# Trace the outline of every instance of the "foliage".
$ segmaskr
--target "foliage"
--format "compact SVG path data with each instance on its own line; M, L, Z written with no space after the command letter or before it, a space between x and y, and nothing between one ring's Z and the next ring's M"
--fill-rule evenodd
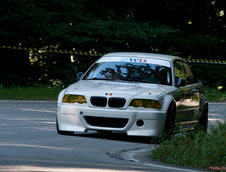
M221 90L213 89L206 87L205 88L205 93L208 101L211 102L222 102L220 101L225 102L226 100L226 91Z
M220 64L193 64L191 65L194 71L194 72L197 76L202 82L204 85L212 88L216 88L219 86L224 86L223 89L226 90L226 77L225 73L226 69L226 65Z
M178 0L123 0L125 1L111 0L107 1L101 0L74 0L76 1L64 0L39 1L31 0L0 0L0 45L22 46L26 47L47 48L63 49L70 50L74 48L78 50L85 51L109 52L116 51L128 51L149 52L179 55L185 58L196 58L223 59L226 55L226 32L224 11L226 8L226 2L220 0L210 1L202 0L198 1L192 0L186 0L182 1ZM53 53L28 52L16 50L12 50L0 49L1 57L1 62L0 83L5 86L16 85L34 85L38 83L46 83L51 80L56 80L65 85L71 82L76 72L86 70L91 63L97 59L97 57L85 56L76 56L73 65L70 61L70 55L65 55ZM36 59L35 64L30 60L30 54L33 54L32 58ZM64 73L67 77L57 76Z
M161 143L156 149L151 152L151 157L156 159L167 163L174 164L182 166L186 166L202 168L210 169L210 167L223 167L226 162L226 123L220 124L216 127L212 127L210 132L207 134L201 131L197 133L187 133L173 137L171 140L167 140Z
M76 74L78 70L77 66L70 61L70 55L66 54L47 54L44 53L40 54L33 54L34 57L37 57L38 60L33 62L30 68L32 72L29 78L33 83L37 83L35 85L45 84L46 85L55 86L59 86L63 87L68 85L76 81ZM38 73L35 71L39 71Z

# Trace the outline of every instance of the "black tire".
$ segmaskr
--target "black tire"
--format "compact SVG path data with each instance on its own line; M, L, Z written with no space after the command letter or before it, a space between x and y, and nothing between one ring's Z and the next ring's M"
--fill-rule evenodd
M74 132L66 131L59 130L58 121L56 118L56 125L57 133L61 135L74 135Z
M205 132L207 132L208 124L208 104L205 104L203 109L202 112L202 113L197 125L196 124L195 130L197 130L201 129Z
M167 109L167 114L165 122L164 131L164 135L171 136L173 134L175 126L176 109L176 106L174 102L172 102L169 106L168 111Z

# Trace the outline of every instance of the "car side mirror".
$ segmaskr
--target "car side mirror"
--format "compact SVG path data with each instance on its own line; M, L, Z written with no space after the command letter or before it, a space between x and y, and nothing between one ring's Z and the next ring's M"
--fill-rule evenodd
M77 79L79 79L80 80L84 74L83 72L79 72L78 74L77 72Z
M184 79L182 78L174 78L176 79L175 83L176 81L176 87L181 87L186 85L186 83Z

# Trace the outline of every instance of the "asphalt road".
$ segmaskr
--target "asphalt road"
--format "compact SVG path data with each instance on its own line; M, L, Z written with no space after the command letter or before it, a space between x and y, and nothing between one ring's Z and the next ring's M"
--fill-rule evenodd
M120 134L112 134L88 133L83 135L67 136L58 135L55 128L56 108L56 102L34 101L0 101L0 171L63 171L87 171L91 172L102 171L113 172L122 171L126 172L141 171L186 171L188 172L193 170L172 167L168 167L160 165L155 165L155 162L146 163L142 163L142 159L137 161L134 159L140 150L150 147L149 138L131 137ZM215 120L226 120L226 104L210 104L210 109L209 120L211 124L216 124Z

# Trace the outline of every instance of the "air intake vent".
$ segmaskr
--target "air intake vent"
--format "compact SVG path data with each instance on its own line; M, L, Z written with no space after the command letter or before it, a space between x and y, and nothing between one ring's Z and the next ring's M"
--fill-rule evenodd
M88 124L94 126L102 127L117 128L124 128L128 122L130 120L126 118L113 118L99 117L85 116L85 118Z

